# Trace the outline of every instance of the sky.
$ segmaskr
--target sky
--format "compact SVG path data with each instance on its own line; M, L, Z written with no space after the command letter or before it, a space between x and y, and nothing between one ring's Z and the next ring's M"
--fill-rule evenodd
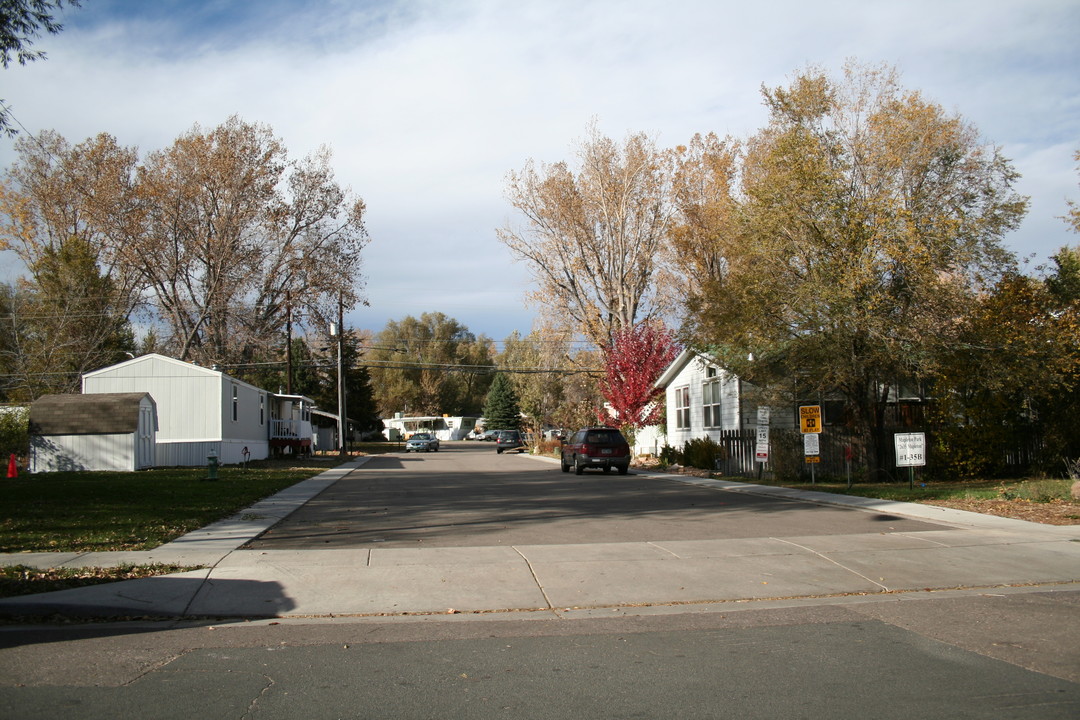
M83 0L82 8L62 11L63 33L35 41L48 60L0 71L0 93L27 131L56 130L74 144L104 131L144 154L167 146L196 123L209 130L232 116L269 125L295 159L329 145L338 180L366 201L371 241L364 254L367 305L348 314L346 325L377 332L389 321L436 310L495 340L531 330L535 311L524 303L531 275L496 238L496 229L520 221L504 195L506 176L532 159L541 163L570 161L593 120L601 133L618 140L645 131L663 148L685 143L697 132L747 137L767 123L760 88L785 85L800 71L815 64L838 76L846 59L895 66L904 85L975 124L986 142L999 146L1021 174L1018 191L1031 197L1030 214L1006 244L1034 268L1063 246L1080 244L1061 219L1068 199L1080 200L1075 154L1080 145L1080 5L1074 0L777 0L752 3L700 0ZM0 169L14 160L12 141L0 138Z

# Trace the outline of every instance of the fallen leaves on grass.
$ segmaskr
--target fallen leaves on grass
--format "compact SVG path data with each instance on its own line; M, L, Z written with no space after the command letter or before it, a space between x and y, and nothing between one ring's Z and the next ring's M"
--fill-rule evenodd
M0 597L10 597L61 590L199 569L197 567L163 564L125 565L113 567L71 568L52 568L42 569L21 565L9 566L0 568Z
M1035 502L1019 499L940 499L921 501L926 504L997 516L1024 520L1053 525L1080 525L1080 503L1063 501Z

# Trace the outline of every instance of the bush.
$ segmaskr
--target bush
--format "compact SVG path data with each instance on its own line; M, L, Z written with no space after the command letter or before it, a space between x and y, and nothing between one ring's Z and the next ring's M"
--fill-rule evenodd
M659 459L662 465L680 465L684 464L684 457L682 451L676 449L669 445L665 444L663 448L660 450Z
M27 457L29 446L29 409L20 407L0 408L0 452L5 463L5 468L8 457L13 453L18 457L23 458Z
M666 445L660 450L659 459L662 465L680 465L702 469L712 472L716 470L718 460L726 459L726 449L709 437L692 439L686 442L681 450Z
M685 465L713 472L716 468L717 460L725 458L725 449L709 437L692 439L686 442L683 451Z
M540 455L560 457L561 453L562 443L560 440L553 438L548 439L542 438L535 444L533 452Z

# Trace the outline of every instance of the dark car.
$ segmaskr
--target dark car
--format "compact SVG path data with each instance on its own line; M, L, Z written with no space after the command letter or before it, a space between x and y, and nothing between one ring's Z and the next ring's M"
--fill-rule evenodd
M618 429L607 427L592 427L579 430L563 445L561 455L561 470L567 473L572 466L579 476L585 468L593 467L600 468L607 474L614 466L623 476L628 472L631 456L630 449L627 441Z
M523 439L519 431L504 430L502 431L496 431L496 449L498 454L502 453L506 450L517 449L521 452L525 452L526 447Z

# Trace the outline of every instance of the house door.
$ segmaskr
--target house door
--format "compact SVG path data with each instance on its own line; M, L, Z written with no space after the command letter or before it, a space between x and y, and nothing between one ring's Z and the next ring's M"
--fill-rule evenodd
M156 465L156 455L154 425L154 416L152 408L141 405L137 434L136 461L136 469L152 467Z

